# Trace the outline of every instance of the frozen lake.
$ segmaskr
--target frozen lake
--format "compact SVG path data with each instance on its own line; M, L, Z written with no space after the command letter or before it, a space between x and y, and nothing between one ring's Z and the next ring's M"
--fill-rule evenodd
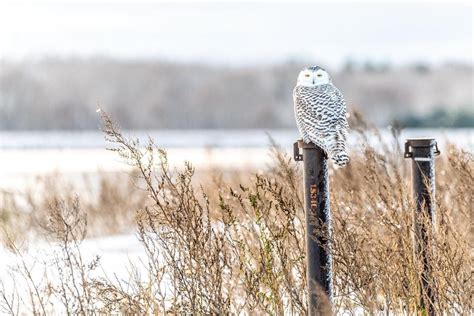
M269 147L269 135L281 146L290 148L292 143L299 137L296 129L260 130L140 130L124 131L125 136L137 137L144 141L149 137L153 138L158 146L165 148L258 148ZM0 131L0 150L21 150L25 149L32 150L59 149L104 149L107 145L102 132L98 131ZM474 144L474 129L404 129L400 138L427 137L433 137L442 142L448 141L455 142L461 146L472 151ZM390 132L382 130L383 137L389 139ZM350 140L351 145L356 145L352 136Z
M105 150L107 144L101 131L21 131L19 132L0 132L0 189L16 188L34 180L34 176L56 172L68 175L87 173L94 173L98 171L111 172L126 170L127 166L121 161L116 153ZM123 135L141 138L145 142L149 136L153 138L158 146L167 148L170 166L180 166L184 160L191 161L196 167L203 169L213 167L229 169L261 168L272 161L267 149L270 143L269 135L291 154L292 143L299 137L295 128L290 130L189 130L181 131L173 130L125 131ZM442 152L446 142L452 142L469 151L474 152L474 129L407 129L402 132L401 139L417 137L433 137L437 139ZM356 151L361 148L357 138L352 135L349 140L349 150ZM388 141L391 137L389 131L383 131L381 136Z

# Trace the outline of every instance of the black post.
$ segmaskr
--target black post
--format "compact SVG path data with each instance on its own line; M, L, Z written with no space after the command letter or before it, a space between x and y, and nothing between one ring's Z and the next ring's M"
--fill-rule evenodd
M332 263L330 237L331 237L331 221L329 191L328 162L324 151L313 143L307 144L300 140L294 144L294 155L295 161L304 161L304 194L306 221L306 245L308 301L308 315L324 315L331 312L332 288ZM302 148L302 156L298 149Z
M435 315L434 310L434 305L436 298L433 287L433 281L430 263L430 252L428 248L430 245L429 238L435 222L435 207L434 203L435 191L435 156L440 154L435 140L431 138L421 138L419 139L407 139L405 143L405 158L412 158L412 170L413 192L416 203L415 228L415 251L422 261L421 290L421 298L420 307L430 315Z

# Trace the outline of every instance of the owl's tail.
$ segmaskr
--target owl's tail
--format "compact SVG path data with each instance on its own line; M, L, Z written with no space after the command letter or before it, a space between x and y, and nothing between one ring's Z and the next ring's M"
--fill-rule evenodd
M349 162L349 158L348 154L344 151L340 151L340 152L335 153L332 158L335 164L342 167L343 166L344 166Z

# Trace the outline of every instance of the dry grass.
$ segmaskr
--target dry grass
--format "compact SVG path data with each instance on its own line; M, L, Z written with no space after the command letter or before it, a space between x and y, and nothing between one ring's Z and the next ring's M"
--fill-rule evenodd
M24 277L25 282L17 282L14 289L0 289L0 306L6 312L16 314L21 286L28 288L30 299L21 301L37 314L47 313L54 299L62 303L62 310L76 314L110 313L131 314L307 314L306 285L301 177L299 166L277 146L272 148L276 164L261 174L246 175L244 182L218 172L196 179L194 168L188 163L180 170L171 170L167 163L165 151L156 147L151 140L143 146L136 140L125 139L110 119L104 115L104 130L115 152L137 169L132 178L135 187L116 188L116 181L102 186L107 193L100 194L99 204L80 206L77 199L57 199L54 194L34 213L41 214L43 231L60 247L48 269L50 281L35 282L20 249L12 241L7 244L18 257L18 267L13 273ZM415 210L410 188L409 162L403 160L394 130L394 143L369 147L367 135L377 133L356 116L352 127L361 137L363 149L361 154L354 153L348 168L331 170L331 209L333 218L334 312L363 311L368 314L423 314L427 312L420 304L423 293L420 288L422 273L421 258L416 254L413 241ZM452 147L443 150L442 156L437 159L437 219L434 231L429 236L429 253L432 265L435 314L468 314L473 312L469 245L473 179L472 155ZM147 275L140 274L137 267L130 267L130 276L126 279L112 279L90 276L100 261L83 262L79 246L92 222L106 223L116 207L121 209L111 221L126 226L132 221L147 255ZM12 203L2 205L3 223L10 223Z
M0 220L3 228L7 230L9 238L15 240L22 239L22 232L28 232L34 237L42 234L41 223L48 216L49 206L53 200L64 199L74 196L76 192L81 192L81 210L88 217L87 236L92 237L132 232L136 230L135 219L136 210L140 208L146 198L146 192L137 188L134 182L135 172L129 174L107 173L99 171L96 175L84 174L73 181L58 173L37 177L34 186L22 192L14 192L8 191L0 192Z

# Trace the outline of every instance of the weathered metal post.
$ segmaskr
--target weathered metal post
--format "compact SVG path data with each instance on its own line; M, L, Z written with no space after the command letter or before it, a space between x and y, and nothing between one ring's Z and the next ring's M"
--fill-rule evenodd
M435 222L435 207L434 203L435 191L435 162L434 158L440 153L438 149L436 140L431 138L421 138L417 139L407 139L405 143L405 150L404 157L412 159L412 170L413 192L416 203L415 226L415 249L416 253L422 260L421 291L421 298L420 307L430 315L435 315L434 310L434 304L436 297L433 287L433 280L430 262L430 243L429 238Z
M308 298L308 315L317 315L326 314L331 309L332 291L332 279L331 234L331 223L329 189L328 164L327 158L323 150L313 143L307 144L300 140L294 144L294 160L304 162L304 203L306 218L306 244L307 276ZM299 152L302 148L302 154Z

